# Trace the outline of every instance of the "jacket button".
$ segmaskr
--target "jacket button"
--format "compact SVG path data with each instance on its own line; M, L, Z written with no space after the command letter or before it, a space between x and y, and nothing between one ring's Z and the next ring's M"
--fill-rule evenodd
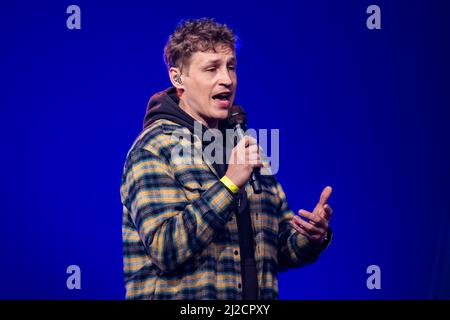
M234 253L234 255L238 255L238 250L235 250Z

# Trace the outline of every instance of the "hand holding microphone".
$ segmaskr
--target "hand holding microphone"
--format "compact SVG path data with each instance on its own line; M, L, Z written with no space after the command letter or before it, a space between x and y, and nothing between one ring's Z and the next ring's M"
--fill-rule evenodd
M263 165L260 158L259 149L256 139L244 135L246 127L246 114L241 107L237 105L234 105L230 108L228 120L238 139L238 143L233 149L230 156L228 168L226 175L237 187L241 188L249 179L255 194L258 194L262 192L260 177L260 169Z
M232 150L230 156L228 168L226 175L236 186L240 188L246 184L253 172L254 168L259 168L263 166L263 164L260 159L259 150L257 142L254 138L249 136L245 136Z

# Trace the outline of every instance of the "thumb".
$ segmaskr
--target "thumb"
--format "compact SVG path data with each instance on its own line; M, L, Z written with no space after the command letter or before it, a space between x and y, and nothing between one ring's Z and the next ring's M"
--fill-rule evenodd
M247 135L242 139L244 144L246 145L244 146L249 146L257 144L257 140L254 137Z

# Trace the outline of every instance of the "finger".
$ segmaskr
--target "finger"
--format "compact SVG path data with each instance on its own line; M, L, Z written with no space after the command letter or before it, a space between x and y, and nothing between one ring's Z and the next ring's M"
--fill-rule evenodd
M261 157L259 151L258 152L259 146L257 145L251 145L246 149L246 153L245 157L251 162L248 163L253 164L255 164L255 162L259 162L261 159Z
M262 161L261 162L261 157L257 154L248 154L247 152L243 158L242 157L238 163L238 164L255 166L259 167L263 167L264 165Z
M260 162L256 162L258 163L252 164L253 168L261 168L265 167L264 163Z
M327 215L323 207L320 207L317 212L317 213L320 218L320 222L316 223L315 225L325 228L328 228L328 222ZM315 213L316 211L312 212Z
M326 203L323 207L324 213L325 211L325 215L324 217L328 220L330 219L333 213L333 209L327 204Z
M253 138L249 136L245 136L244 138L240 140L234 148L236 151L237 152L241 154L244 151L250 146L256 144L255 141L257 141Z
M318 222L319 218L314 214L306 210L302 209L298 211L299 215L313 221L314 222Z
M301 234L309 239L310 239L310 235L302 228L297 225L292 221L290 223L294 228L296 230Z
M291 225L298 231L304 235L310 237L310 235L306 229L305 231L305 229L302 225L297 222L295 216L290 222Z
M261 157L260 156L258 153L248 153L246 156L251 160L260 160Z
M305 230L311 236L315 234L321 234L323 233L323 229L315 226L310 223L305 221L299 217L298 216L294 216L293 221L295 223L301 228Z
M244 147L248 147L253 145L257 145L257 140L254 138L250 136L246 136L239 142L242 143L246 146Z
M302 209L300 210L299 211L299 215L304 217L308 219L310 224L315 225L319 227L325 227L326 225L326 223L325 218L322 217L317 215L317 214L309 212L303 209Z
M259 154L258 148L259 149L257 144L252 144L254 145L250 145L246 150L247 152L255 154Z
M251 158L248 160L248 164L251 165L257 165L262 164L262 163L259 158Z
M320 199L318 204L323 206L324 205L326 204L328 200L331 195L332 191L332 188L329 186L328 186L324 188L321 194Z
M301 226L296 225L292 219L291 224L294 228L297 231L310 241L316 242L320 242L326 234L326 230L322 230L321 233L313 234L310 233Z

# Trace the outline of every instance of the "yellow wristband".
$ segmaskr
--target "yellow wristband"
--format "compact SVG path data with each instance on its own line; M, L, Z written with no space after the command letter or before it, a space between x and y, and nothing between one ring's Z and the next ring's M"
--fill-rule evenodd
M223 176L220 180L224 185L234 193L237 193L239 191L239 187L234 184L227 176Z

